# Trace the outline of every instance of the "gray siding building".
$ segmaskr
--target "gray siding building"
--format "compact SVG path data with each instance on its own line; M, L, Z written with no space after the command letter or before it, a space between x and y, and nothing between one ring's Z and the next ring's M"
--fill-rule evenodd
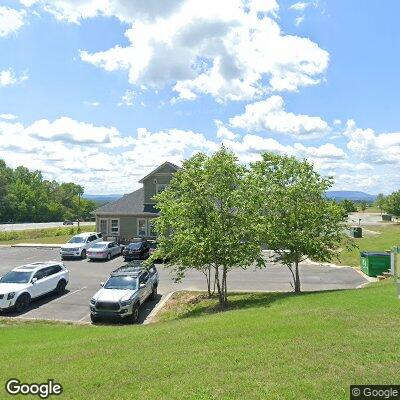
M154 196L166 188L174 173L180 168L169 162L165 162L149 174L139 181L143 185L140 189L125 195L120 199L102 206L94 211L96 218L96 230L102 233L104 237L113 237L122 241L128 241L135 237L154 238L155 234L153 227L153 220L158 216L158 212L155 206Z

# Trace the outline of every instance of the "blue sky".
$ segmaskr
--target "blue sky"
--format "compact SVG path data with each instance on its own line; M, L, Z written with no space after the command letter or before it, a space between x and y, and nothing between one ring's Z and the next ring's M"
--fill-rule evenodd
M400 7L395 0L384 2L365 0L316 0L312 1L238 0L203 1L193 0L134 0L127 2L120 0L0 0L0 156L11 166L24 165L42 170L46 178L83 183L88 193L123 193L136 189L139 179L165 160L177 163L197 151L212 152L224 143L245 163L258 159L261 152L268 150L310 159L321 173L335 177L335 189L360 190L373 193L394 191L399 187L400 139L397 112L400 81L398 75L400 29L396 19Z

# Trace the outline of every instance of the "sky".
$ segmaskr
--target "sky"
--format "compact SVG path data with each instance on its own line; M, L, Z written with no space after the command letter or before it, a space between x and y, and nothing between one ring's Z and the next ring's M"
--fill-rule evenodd
M325 0L297 1L281 0L0 0L0 158L13 168L19 165L41 170L45 178L80 183L89 194L128 193L139 187L138 180L166 160L178 164L198 151L210 154L223 145L232 150L243 163L255 162L265 150L308 159L321 174L335 177L334 190L359 190L373 194L397 191L400 185L400 142L399 97L400 27L398 20L400 5L397 0L386 0L384 8L379 0Z

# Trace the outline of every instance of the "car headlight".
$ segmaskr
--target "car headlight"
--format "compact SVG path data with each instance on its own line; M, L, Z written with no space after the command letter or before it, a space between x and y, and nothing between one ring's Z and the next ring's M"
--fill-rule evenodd
M123 301L121 302L121 306L129 306L131 304L132 300L133 299L129 299L125 301Z
M15 292L12 292L7 295L7 300L10 300L14 298L15 296Z

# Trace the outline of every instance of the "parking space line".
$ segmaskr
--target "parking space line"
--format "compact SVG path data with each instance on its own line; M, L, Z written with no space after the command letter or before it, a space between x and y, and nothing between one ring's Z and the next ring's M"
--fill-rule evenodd
M67 294L61 297L60 297L52 302L48 303L50 304L53 304L58 302L63 299L64 299L69 296L81 291L87 288L85 285L84 287L83 287L72 292L70 292Z
M85 316L78 320L78 322L82 322L82 321L90 316L90 313L86 314Z

